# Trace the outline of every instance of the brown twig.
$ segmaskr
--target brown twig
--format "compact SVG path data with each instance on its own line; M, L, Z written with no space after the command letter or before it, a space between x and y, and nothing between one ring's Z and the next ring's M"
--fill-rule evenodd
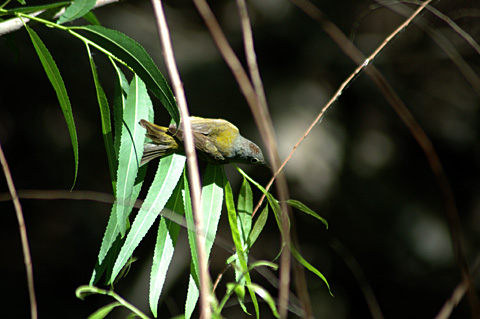
M24 27L24 23L26 23L30 20L23 18L23 22L21 18L13 18L0 22L0 37L8 33L16 31ZM120 1L118 0L97 0L94 9L113 3ZM28 14L31 16L37 16L45 12L47 10L42 10ZM53 19L58 18L65 11L65 7L58 12L58 13L54 15Z
M191 189L192 201L192 206L196 230L195 234L197 246L197 252L199 265L200 293L200 305L202 318L207 319L211 318L211 311L209 303L210 295L210 284L211 280L208 271L208 261L205 249L205 238L202 214L201 197L201 188L197 158L195 149L186 99L179 73L176 64L171 43L168 27L162 5L161 0L152 0L158 31L163 48L166 61L166 65L170 76L182 119L182 126L184 134L184 138L185 152L187 157L188 175Z
M26 228L21 205L20 203L6 158L0 143L0 163L2 167L7 183L15 209L16 214L19 225L19 230L21 238L22 248L23 252L26 271L27 275L27 279L30 303L31 315L31 319L36 319L38 316L37 305L34 286L33 268L29 245Z

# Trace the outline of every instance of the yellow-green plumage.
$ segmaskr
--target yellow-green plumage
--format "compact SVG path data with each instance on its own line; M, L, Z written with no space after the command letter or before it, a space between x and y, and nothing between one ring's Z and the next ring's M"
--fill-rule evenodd
M191 117L191 125L193 133L195 146L201 158L213 164L239 163L248 164L260 164L268 166L259 147L254 143L240 135L238 128L228 121L221 119L208 119L197 117ZM160 157L168 155L172 153L183 151L183 131L173 124L168 127L169 128L156 125L145 120L141 120L139 124L147 130L147 135L152 141L152 143L146 143L144 147L144 155L141 162L141 165L156 157Z

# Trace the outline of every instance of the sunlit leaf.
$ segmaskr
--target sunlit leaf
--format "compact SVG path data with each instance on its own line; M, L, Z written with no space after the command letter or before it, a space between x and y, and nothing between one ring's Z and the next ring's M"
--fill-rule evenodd
M78 140L70 102L63 80L53 58L44 44L36 33L29 26L25 24L25 27L29 35L45 71L55 91L65 119L69 132L73 149L75 164L75 168L74 179L72 189L75 185L77 179L79 158L78 151Z
M71 4L59 18L57 24L61 24L80 18L90 11L92 9L93 9L96 3L96 0L74 0Z
M113 269L110 282L114 281L120 271L131 256L155 221L164 207L171 195L183 171L185 160L185 156L181 155L174 154L160 159L156 175L148 191L147 196L134 221L118 256Z
M144 81L147 86L162 103L176 123L179 123L180 117L173 94L165 79L151 58L142 46L124 34L118 31L99 26L89 25L91 26L72 27L71 30L83 30L86 38L93 42L107 52L123 61Z

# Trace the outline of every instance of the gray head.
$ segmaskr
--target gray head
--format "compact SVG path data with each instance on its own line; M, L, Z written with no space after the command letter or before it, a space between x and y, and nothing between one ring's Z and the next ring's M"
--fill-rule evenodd
M254 143L240 135L239 135L234 144L235 153L233 157L228 158L229 163L236 163L254 165L260 165L269 166L265 160L262 152L260 148Z

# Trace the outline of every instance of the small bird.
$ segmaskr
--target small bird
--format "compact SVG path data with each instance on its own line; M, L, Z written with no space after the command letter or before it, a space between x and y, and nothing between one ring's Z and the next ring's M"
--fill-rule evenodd
M263 165L268 166L266 161L260 148L254 143L240 135L238 128L226 120L222 119L209 119L198 117L190 117L195 146L197 150L199 157L208 162L217 165L232 163ZM144 144L144 151L140 166L157 157L162 157L170 154L184 151L183 144L183 130L177 128L176 124L171 124L168 128L154 124L143 119L138 123L147 130L146 136L153 142Z

